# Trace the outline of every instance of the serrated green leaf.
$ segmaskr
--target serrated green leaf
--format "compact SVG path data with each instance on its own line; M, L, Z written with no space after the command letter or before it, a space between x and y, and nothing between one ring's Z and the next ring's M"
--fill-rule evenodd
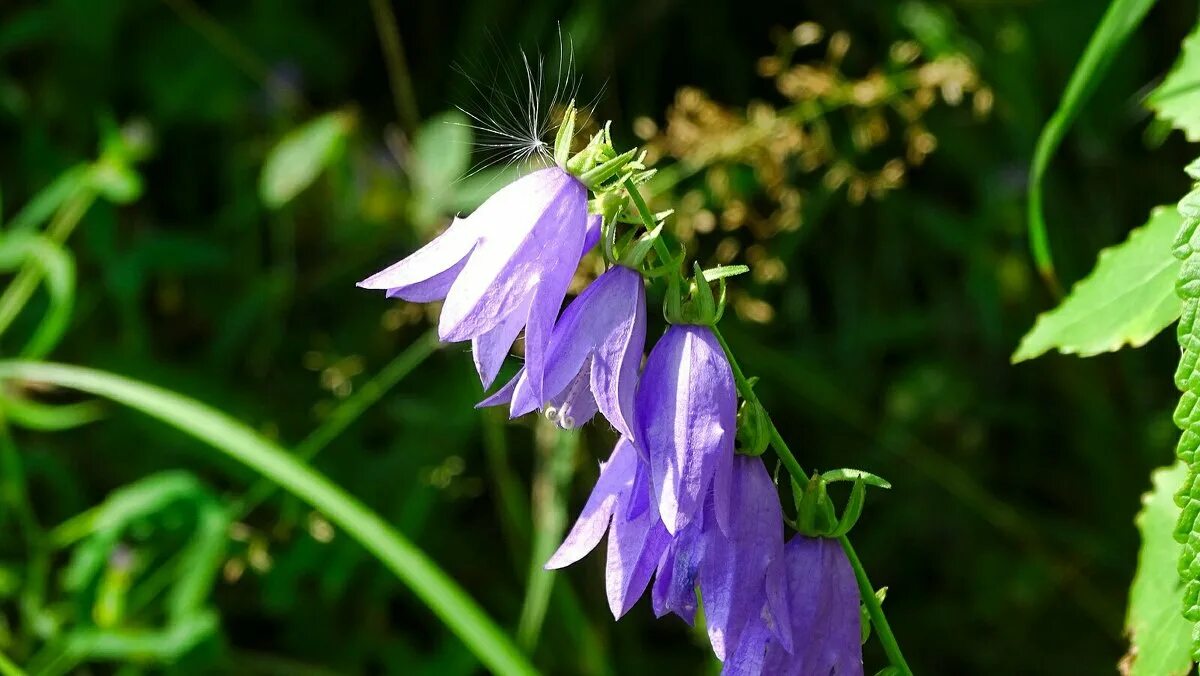
M1149 222L1133 231L1125 242L1102 251L1092 272L1077 284L1059 306L1039 316L1033 327L1023 339L1012 359L1014 363L1036 357L1052 349L1085 357L1116 350L1126 345L1138 347L1146 343L1179 316L1180 302L1173 290L1181 263L1171 255L1171 246L1182 220L1175 208L1159 207L1152 211Z
M1183 41L1180 55L1165 80L1148 97L1146 103L1159 119L1165 121L1175 128L1181 130L1189 141L1200 141L1200 24Z
M1130 591L1125 630L1130 640L1128 652L1122 661L1122 673L1128 676L1166 676L1187 674L1192 666L1189 654L1190 625L1179 612L1179 599L1182 593L1181 583L1175 569L1181 548L1172 535L1180 510L1173 500L1173 494L1187 472L1187 467L1181 461L1172 466L1158 469L1151 474L1152 490L1142 496L1142 508L1135 519L1141 539L1137 568Z
M289 132L271 151L266 159L260 179L259 191L261 200L270 208L279 209L309 186L337 155L354 123L354 115L345 111L337 111L320 116Z

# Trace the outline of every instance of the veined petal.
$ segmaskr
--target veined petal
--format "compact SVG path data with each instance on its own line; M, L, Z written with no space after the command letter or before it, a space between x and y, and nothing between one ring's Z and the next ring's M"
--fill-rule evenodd
M785 546L785 562L789 610L787 621L796 642L792 654L788 653L769 627L774 618L766 612L748 626L728 665L738 669L726 673L752 676L763 675L805 676L816 674L839 676L860 676L864 673L862 661L860 599L854 573L839 543L834 540L796 535ZM765 635L765 648L758 647ZM758 671L751 669L756 663L761 665Z
M495 327L483 334L472 338L472 353L479 377L484 388L490 387L527 320L529 313L529 305L532 299L526 299L521 305L514 309Z
M700 573L700 584L710 642L718 658L724 660L732 651L746 625L763 611L764 604L778 608L780 599L773 604L767 602L767 575L772 563L783 557L783 520L777 492L770 475L759 457L736 456L732 476L730 536L726 536L719 528L709 527L704 530L704 561ZM784 645L791 647L790 626L780 632L785 636Z
M479 229L476 221L456 217L445 231L412 254L398 262L358 283L360 288L388 290L409 287L434 278L456 267L469 255L479 239Z
M658 618L673 612L690 625L694 624L697 609L696 580L704 554L704 540L700 535L700 524L694 523L675 536L659 563L652 590L653 609Z
M605 293L589 306L589 310L606 316L612 322L603 333L599 334L600 342L595 348L592 366L591 385L599 410L620 434L633 436L634 402L646 332L646 305L644 285L640 273L617 265L601 278L611 276L612 280Z
M660 514L669 532L676 534L697 517L717 470L725 467L733 452L733 438L736 428L736 397L731 370L717 341L707 327L689 325L671 326L651 351L639 384L635 400L639 441L649 455ZM728 521L728 504L715 503L716 518L719 524Z
M621 508L618 504L618 516L613 518L608 543L608 556L606 564L606 590L610 609L616 619L622 617L639 599L649 584L657 564L670 541L670 537L662 523L651 510L646 510L635 519L619 519Z
M551 313L556 316L569 279L561 283L562 291L557 291L564 268L571 274L578 263L586 224L586 189L573 177L555 166L534 172L501 189L469 217L480 227L480 241L447 296L439 322L439 334L443 341L454 342L469 339L493 328L529 294L536 291L542 296L541 303L554 306ZM530 321L540 313L535 301Z
M547 570L565 567L579 560L593 549L603 536L617 507L619 496L632 486L638 458L636 452L626 440L619 440L608 462L603 465L598 480L579 517L561 545L544 566Z

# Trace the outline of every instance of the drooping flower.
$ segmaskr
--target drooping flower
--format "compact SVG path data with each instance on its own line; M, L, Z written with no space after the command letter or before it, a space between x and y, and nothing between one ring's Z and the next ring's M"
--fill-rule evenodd
M565 310L554 326L545 355L542 389L547 399L543 402L535 398L528 368L480 405L510 403L510 415L516 418L540 407L563 427L569 428L584 424L599 410L622 436L632 437L633 404L646 330L646 302L642 276L636 271L619 265L611 268L590 284Z
M544 566L547 570L563 568L578 561L596 546L607 530L609 536L607 549L606 584L608 602L614 617L618 619L626 613L643 594L670 539L653 505L646 463L628 438L620 438L608 462L603 464L599 478L578 519L559 548Z
M792 632L784 622L789 615L784 577L783 516L774 482L760 458L738 455L734 460L730 498L730 525L727 535L716 528L704 529L703 562L699 570L699 583L704 604L707 629L715 655L723 661L732 652L747 625L764 613L770 618L775 636L786 651L792 650Z
M677 535L698 517L710 490L713 496L714 516L719 527L728 534L729 495L736 429L736 393L732 371L719 343L709 327L695 325L672 325L656 344L648 358L635 395L636 438L649 457L654 490L662 520L670 533Z
M725 661L723 676L812 676L859 676L863 674L861 635L860 596L852 568L839 543L834 540L796 535L785 546L784 553L788 614L783 621L794 640L793 650L789 653L779 640L771 626L776 616L765 610L748 624L730 658Z
M410 256L357 284L362 288L386 290L388 296L418 302L445 299L437 329L442 342L471 341L477 370L485 388L491 384L520 331L525 330L526 370L538 376L530 380L539 399L544 352L568 286L588 241L594 245L600 220L587 216L587 191L582 183L557 166L533 172L499 190L467 218L456 219L446 231Z

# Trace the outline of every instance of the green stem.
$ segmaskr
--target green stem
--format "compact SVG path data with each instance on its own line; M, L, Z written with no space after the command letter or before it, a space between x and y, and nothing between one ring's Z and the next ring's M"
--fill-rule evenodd
M35 263L27 262L21 269L0 298L0 335L8 329L34 293L40 280L41 272ZM55 244L60 244L66 240L95 200L96 194L91 188L81 188L63 204L47 228L46 237Z
M25 672L2 653L0 653L0 676L25 676Z
M876 630L876 634L891 665L900 670L903 675L911 676L912 672L905 659L888 622L879 600L862 564L848 538L842 536L837 538L844 550L854 572L860 591L861 599ZM807 475L782 437L769 414L762 405L725 339L717 327L713 325L712 330L723 349L732 369L738 390L742 397L763 410L767 417L772 444L777 456L793 478L802 485L808 480ZM824 503L827 510L831 512L832 508L828 503Z
M0 362L0 378L51 384L105 397L139 411L204 442L273 481L323 514L388 568L479 657L485 667L494 673L529 675L538 673L503 631L464 590L417 547L350 494L244 424L212 408L174 392L98 370L60 364L6 360Z

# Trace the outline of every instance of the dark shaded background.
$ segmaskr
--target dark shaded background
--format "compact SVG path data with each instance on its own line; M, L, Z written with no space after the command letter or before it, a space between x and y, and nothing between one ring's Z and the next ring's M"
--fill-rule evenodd
M786 253L787 281L753 290L778 310L767 325L728 318L726 332L766 402L807 467L857 466L889 478L896 487L873 495L853 536L875 584L890 588L885 607L916 673L1108 673L1124 651L1121 620L1138 544L1132 521L1150 469L1171 461L1174 345L1168 336L1141 350L1086 360L1056 356L1013 367L1007 359L1036 314L1055 303L1032 271L1024 236L1025 180L1034 142L1104 8L1102 2L966 0L941 4L996 100L986 119L943 105L926 118L939 148L899 192L857 206L837 198L770 245ZM0 179L6 216L71 164L94 157L101 120L144 118L157 138L141 199L125 207L97 204L71 240L81 277L72 335L54 358L114 370L186 391L289 443L304 437L346 390L364 381L423 333L429 321L380 318L396 306L352 283L415 247L435 226L406 220L407 181L383 140L397 120L373 15L367 2L205 2L137 0L10 2L0 5ZM866 70L907 34L898 4L884 2L416 1L394 5L420 114L428 117L461 102L463 70L524 48L553 50L560 30L571 34L586 93L606 85L596 111L628 145L638 115L661 121L679 86L694 85L731 107L778 95L754 70L778 31L810 19L855 39L847 69ZM535 466L531 422L504 425L471 407L481 394L465 349L453 345L428 359L315 461L316 466L385 515L458 579L502 624L515 624L524 588L528 524L505 525L499 511L494 450L500 448L525 487ZM250 673L473 673L475 662L418 601L348 538L313 539L306 507L274 497L246 517L253 545L269 552L270 565L221 582L215 596L224 634L169 669ZM1163 0L1123 51L1054 162L1046 188L1051 237L1065 281L1083 276L1100 248L1119 241L1158 204L1175 202L1188 186L1181 169L1193 154L1179 137L1151 133L1139 100L1169 67L1195 18L1195 3ZM112 490L162 468L186 467L233 500L255 479L168 429L115 409L106 422L61 435L21 436L40 519L52 525L100 501ZM599 555L558 579L582 605L582 618L554 602L535 660L550 673L604 672L579 658L581 631L599 640L613 673L695 673L710 664L704 641L675 620L654 621L646 603L614 625L604 603ZM279 213L263 208L256 191L263 158L281 135L317 113L348 106L359 116L350 152L316 185ZM612 438L590 429L568 505L574 515ZM18 571L21 544L0 532L0 563ZM8 625L19 624L9 599L0 606ZM241 541L229 556L249 560L251 545ZM868 668L883 659L869 642Z

